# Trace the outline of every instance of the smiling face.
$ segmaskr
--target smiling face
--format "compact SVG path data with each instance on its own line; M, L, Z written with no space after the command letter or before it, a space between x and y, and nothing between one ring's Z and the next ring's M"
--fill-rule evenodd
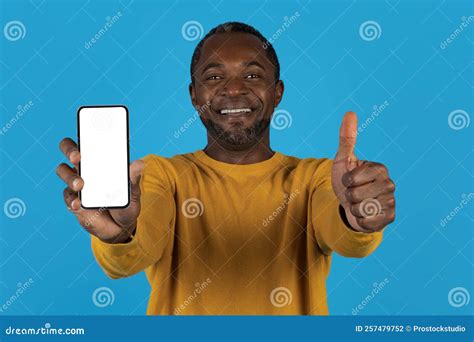
M268 58L262 43L256 36L246 33L229 32L216 34L207 39L202 47L200 58L195 67L193 82L190 86L190 93L194 107L200 112L201 119L206 128L209 136L227 150L241 150L250 148L269 135L268 127L274 110L281 100L283 92L283 83L279 80L275 80L275 67Z

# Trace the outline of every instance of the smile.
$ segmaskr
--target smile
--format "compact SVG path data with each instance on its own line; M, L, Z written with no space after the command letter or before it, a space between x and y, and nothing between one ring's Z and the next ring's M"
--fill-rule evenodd
M253 112L251 108L236 108L234 109L223 109L218 112L222 115L233 114L241 114Z

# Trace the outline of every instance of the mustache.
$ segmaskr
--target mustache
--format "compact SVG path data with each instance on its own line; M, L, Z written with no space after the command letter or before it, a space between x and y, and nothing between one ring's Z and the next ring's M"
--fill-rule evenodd
M249 108L253 110L258 109L263 107L263 102L258 98L250 98L241 97L237 98L224 98L214 99L210 101L210 108L214 111L219 111L225 109L245 108Z

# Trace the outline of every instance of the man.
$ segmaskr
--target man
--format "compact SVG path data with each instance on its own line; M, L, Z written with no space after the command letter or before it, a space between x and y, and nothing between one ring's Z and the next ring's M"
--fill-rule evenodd
M209 32L196 48L192 59L190 93L192 102L207 130L208 143L204 149L170 158L150 155L131 164L132 201L126 209L96 210L82 210L77 193L85 184L76 172L81 156L75 143L66 137L59 146L75 168L62 163L56 172L69 185L64 191L64 198L68 208L91 235L94 255L106 274L112 278L128 277L145 269L152 290L146 314L328 314L325 283L330 267L332 251L350 257L363 257L371 253L381 242L383 229L395 219L394 183L389 179L386 167L381 164L358 160L354 154L358 121L354 113L348 111L341 122L339 147L335 159L302 159L284 155L270 149L269 126L272 114L282 99L284 87L279 77L279 63L273 47L258 31L248 25L233 22L220 25Z

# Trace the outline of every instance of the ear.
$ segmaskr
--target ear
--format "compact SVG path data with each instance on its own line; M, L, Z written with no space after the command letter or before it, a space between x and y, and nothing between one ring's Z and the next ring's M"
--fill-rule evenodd
M198 107L197 101L196 100L195 87L193 83L190 83L189 86L189 91L193 107L196 108Z
M278 80L275 85L275 95L274 108L276 108L282 100L284 91L284 84L282 80Z

